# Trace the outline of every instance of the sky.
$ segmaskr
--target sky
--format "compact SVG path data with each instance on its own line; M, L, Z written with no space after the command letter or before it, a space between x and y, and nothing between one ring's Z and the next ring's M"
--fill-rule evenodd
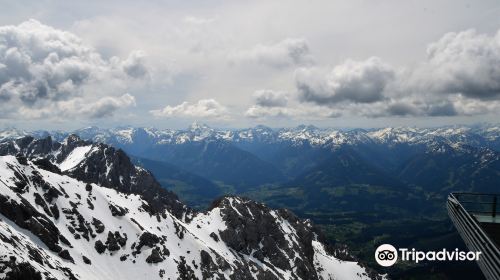
M394 0L314 1L58 1L0 1L0 127L15 127L29 129L74 129L91 125L104 127L125 126L152 126L160 128L182 128L196 120L215 127L238 128L261 124L276 127L312 124L323 127L427 126L497 122L500 114L500 1L398 1Z

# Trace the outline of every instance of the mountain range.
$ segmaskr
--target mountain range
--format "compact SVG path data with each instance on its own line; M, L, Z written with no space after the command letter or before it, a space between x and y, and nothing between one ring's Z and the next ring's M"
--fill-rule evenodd
M204 211L197 211L181 203L176 195L160 185L149 171L134 164L122 150L104 144L83 140L75 135L70 135L62 141L56 141L49 137L36 139L29 136L0 142L0 278L7 279L380 279L384 278L357 262L344 247L328 245L323 233L308 220L300 219L287 209L274 210L251 200L234 196L224 196L216 200Z
M310 219L321 228L330 242L348 244L353 255L374 267L372 254L377 245L385 242L402 247L414 247L424 249L441 249L445 245L452 249L463 246L448 220L444 206L447 194L452 191L497 192L500 181L500 125L451 126L430 128L407 127L368 129L333 129L302 125L294 128L275 129L263 126L245 129L218 129L195 123L186 129L163 129L126 127L105 129L92 127L71 131L23 131L9 128L0 132L0 141L7 141L28 135L41 140L50 135L55 141L64 142L72 133L87 141L105 144L128 153L135 165L151 171L162 187L179 195L179 200L199 211L209 209L213 200L228 194L247 197L275 208L288 208L302 218ZM455 279L457 275L475 275L474 267L463 265L422 264L416 268L424 279L430 275L440 274L441 279ZM408 278L408 268L396 266L382 271L401 278Z
M13 129L0 131L0 141L27 135L40 139L49 135L55 140L62 141L70 134L98 143L104 143L123 150L133 158L136 163L150 170L166 188L176 190L182 199L195 206L206 205L213 199L224 193L242 193L265 185L296 186L325 185L322 187L336 187L354 184L416 186L435 193L445 193L452 190L491 191L497 179L500 154L500 126L486 125L469 127L463 126L428 128L412 128L408 127L373 129L325 129L302 125L295 128L272 129L264 126L238 130L216 129L194 122L188 129L121 128L105 129L91 127L68 132L56 131L36 131L26 132ZM358 172L355 177L348 172Z

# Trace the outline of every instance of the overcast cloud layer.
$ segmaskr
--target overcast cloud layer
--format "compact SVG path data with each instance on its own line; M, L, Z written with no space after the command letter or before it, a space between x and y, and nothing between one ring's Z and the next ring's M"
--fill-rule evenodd
M88 125L148 125L176 127L198 120L218 126L234 127L255 125L288 126L309 123L325 126L371 126L413 124L428 125L496 121L500 115L500 5L494 1L475 3L456 1L421 1L411 4L388 0L375 3L363 1L330 1L311 3L273 1L193 3L170 2L141 4L126 1L101 3L95 2L69 4L62 1L22 3L6 2L0 14L0 126L12 126L66 128Z

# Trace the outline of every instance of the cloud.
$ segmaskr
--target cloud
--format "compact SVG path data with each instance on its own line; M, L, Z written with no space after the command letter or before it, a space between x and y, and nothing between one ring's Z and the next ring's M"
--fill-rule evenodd
M412 104L398 101L392 104L388 104L387 109L387 115L392 116L412 116L420 114L418 108L417 108Z
M351 105L343 110L348 111L353 115L363 116L372 118L385 117L442 117L465 116L471 116L485 114L496 114L500 109L500 100L494 100L486 102L481 100L465 97L461 95L452 96L442 99L430 99L427 97L409 96L403 98L387 100L373 104Z
M318 67L300 68L295 71L295 82L300 102L327 106L342 111L345 115L372 117L421 117L468 116L494 113L500 109L500 31L494 35L480 34L473 29L460 32L447 33L434 43L429 44L426 58L415 66L408 68L395 68L374 57L361 61L348 60L342 64L336 66L327 74Z
M129 94L125 94L118 97L105 97L98 100L90 104L76 104L78 103L67 104L69 105L66 109L66 111L76 111L80 115L87 116L91 118L101 118L111 116L115 111L120 109L125 108L136 105L135 97Z
M55 111L59 119L64 118L73 118L77 117L80 118L97 119L112 116L117 110L136 105L135 97L129 94L125 94L117 97L104 97L93 102L89 102L82 98L75 98L67 101L63 101L49 104L46 106L39 108L21 107L18 112L20 116L17 118L24 119L37 119L53 117Z
M138 78L142 78L148 75L149 71L145 64L146 55L145 52L141 51L133 51L129 56L127 59L122 62L122 67L124 72L131 77Z
M342 114L341 110L334 109L322 106L310 105L296 104L296 105L285 107L274 107L255 105L249 107L245 113L245 116L249 118L256 119L281 118L288 119L292 118L293 119L304 120L302 119L315 120L329 118L336 118L341 116Z
M256 105L264 107L283 107L287 105L288 100L288 96L286 93L267 89L262 89L264 90L259 90L254 93L254 97Z
M162 100L183 100L181 95L191 96L194 101L171 105L135 109L150 112L159 117L226 118L229 113L224 104L231 104L247 110L231 113L231 117L301 119L343 117L404 117L467 116L497 113L500 107L500 33L485 34L472 30L448 33L429 45L424 58L409 65L388 65L387 60L399 61L393 57L358 59L349 59L332 66L327 64L346 52L331 53L331 45L315 46L315 55L324 54L314 61L311 51L313 47L304 38L284 38L281 32L265 38L251 34L243 39L230 36L221 17L208 14L201 17L176 17L158 28L165 37L142 34L128 38L129 32L138 32L132 21L114 23L128 27L120 35L108 36L112 31L96 33L110 42L94 41L99 51L74 34L57 29L32 20L13 26L0 26L0 117L9 119L98 118L108 117L120 110L136 106L136 97L141 101L139 91L150 100L137 103L144 107ZM158 71L171 63L173 74L171 84L167 84ZM112 57L116 53L125 54L127 45L142 46L148 48L148 55L143 51L133 51L120 57ZM251 92L257 88L265 88L254 92L252 102L244 104L248 99L228 92ZM106 21L97 21L86 30L93 33L97 26L114 21L106 17ZM213 99L193 95L193 91L209 93ZM88 39L93 37L76 26L74 30ZM237 69L221 61L228 60L243 67ZM270 38L278 40L256 45L250 42L264 42ZM159 83L142 87L141 83L150 81ZM127 38L120 44L116 44L117 37ZM242 44L248 46L238 50L233 46ZM120 29L114 24L109 30ZM270 90L283 87L286 91ZM294 69L294 77L289 76Z
M500 31L492 36L485 34L480 34L474 30L470 29L465 31L455 33L455 32L445 34L440 40L429 45L427 52L427 57L422 66L415 71L413 85L417 90L448 94L461 94L467 97L485 100L488 100L500 98Z
M468 116L495 113L500 109L500 31L493 35L481 34L471 29L460 32L447 33L438 40L428 46L426 59L413 69L404 74L396 75L395 88L399 87L400 94L389 99L382 107L378 107L375 116L454 116L463 115Z
M215 18L207 18L191 16L188 16L183 19L183 20L185 23L195 25L202 25L209 24L215 21Z
M482 100L469 98L460 95L452 97L451 102L458 115L464 115L468 116L484 114L492 114L490 113L498 114L500 107L500 100L491 100L486 102Z
M253 95L255 104L251 106L246 110L245 115L246 117L255 119L278 118L304 118L308 119L315 118L328 118L341 116L339 112L330 108L312 105L296 104L289 104L290 95L285 92L266 89L258 90Z
M133 104L131 95L124 95L116 97L110 96L110 92L101 92L107 90L116 90L120 88L113 85L126 85L147 75L148 71L144 63L145 54L139 51L133 52L127 59L123 61L116 57L107 60L102 58L98 52L86 44L76 35L45 25L35 20L30 20L15 26L0 26L0 98L3 102L0 107L9 113L3 116L26 118L30 116L57 117L61 115L83 116L80 113L68 114L57 110L64 110L64 105L75 99L74 103L81 102L84 109L89 103L98 107L87 110L90 118L109 116L116 109ZM99 108L106 108L107 112L99 112ZM11 108L18 108L17 112Z
M279 68L296 65L308 65L313 62L308 43L305 39L299 38L288 38L276 44L269 45L259 44L250 49L238 51L233 53L229 56L229 60L234 63L246 63L250 62Z
M245 116L251 118L256 118L275 117L286 117L291 116L291 113L289 109L280 107L274 107L260 106L256 105L258 106L252 106L245 111Z
M227 108L222 105L213 99L203 99L195 103L191 104L188 102L184 102L176 106L167 106L160 110L154 110L150 111L154 116L159 117L188 117L195 118L202 117L207 118L222 119L227 118Z
M428 105L426 111L426 115L429 116L455 116L459 114L459 112L458 112L455 104L446 100L445 101L437 102Z
M428 100L409 100L407 98L402 100L393 100L387 103L383 106L379 112L373 113L373 111L371 117L390 116L430 116L432 117L455 116L459 114L457 110L456 106L453 101L447 100L436 100L432 102Z
M295 76L295 81L299 96L302 101L315 103L319 105L334 105L341 102L366 103L372 103L384 99L384 91L388 83L394 78L395 72L392 67L384 63L378 57L372 57L364 61L359 61L347 60L342 64L335 66L331 72L325 75L315 68L301 68L296 71Z

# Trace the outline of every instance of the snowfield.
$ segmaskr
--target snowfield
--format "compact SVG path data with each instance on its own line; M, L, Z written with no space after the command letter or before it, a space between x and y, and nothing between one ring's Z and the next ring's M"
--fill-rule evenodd
M63 171L69 170L75 167L76 166L85 159L85 156L91 151L92 147L91 145L87 145L89 146L77 147L75 148L63 162L59 164L59 168Z

